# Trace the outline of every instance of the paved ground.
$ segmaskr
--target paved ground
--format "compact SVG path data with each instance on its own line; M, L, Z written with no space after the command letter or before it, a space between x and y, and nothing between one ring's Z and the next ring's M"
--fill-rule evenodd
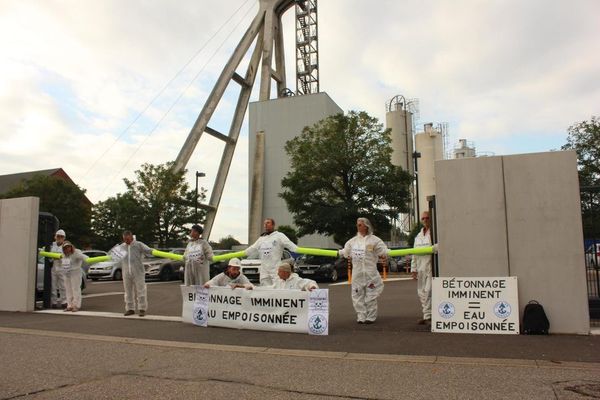
M53 399L58 398L267 398L300 399L344 398L367 399L418 398L554 398L567 399L600 397L600 336L549 335L539 336L433 334L415 323L419 313L415 282L408 280L388 283L380 301L379 317L375 325L355 324L348 286L330 286L331 310L330 335L326 337L269 332L197 327L177 322L135 317L103 318L62 313L0 313L0 399L27 398ZM122 313L122 285L116 282L89 284L83 304L84 311ZM179 282L149 284L150 316L177 319L181 312Z

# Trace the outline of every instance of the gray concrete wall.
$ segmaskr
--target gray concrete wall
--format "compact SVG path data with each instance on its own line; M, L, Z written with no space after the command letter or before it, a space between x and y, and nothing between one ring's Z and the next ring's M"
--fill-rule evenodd
M551 152L503 157L505 182L507 226L510 275L519 277L519 297L522 304L532 299L538 300L544 307L551 323L551 331L563 333L589 333L589 317L584 259L584 253L576 152Z
M2 254L0 265L0 311L33 311L35 306L34 297L36 279L37 257L37 238L39 207L39 199L34 197L0 200L0 254Z
M329 116L344 112L326 93L281 98L267 101L250 103L249 108L249 171L253 171L253 165L255 149L255 133L263 130L265 134L264 187L262 218L273 217L278 225L289 225L294 226L292 216L287 209L285 201L277 195L282 192L281 180L289 170L289 159L284 149L285 143L289 140L301 134L304 127L309 126ZM329 238L321 235L310 235L301 238L299 242L301 246L332 247L336 244ZM249 193L253 193L251 180ZM249 238L249 242L253 244L254 238Z
M436 161L438 227L440 276L517 276L519 280L519 296L521 316L525 304L532 299L538 300L544 307L551 323L551 333L589 333L589 318L586 287L579 191L575 152L552 152L544 153L456 160Z
M440 276L508 276L508 254L506 236L506 218L501 157L490 157L459 160L447 160L436 162L436 189L437 219L439 246Z

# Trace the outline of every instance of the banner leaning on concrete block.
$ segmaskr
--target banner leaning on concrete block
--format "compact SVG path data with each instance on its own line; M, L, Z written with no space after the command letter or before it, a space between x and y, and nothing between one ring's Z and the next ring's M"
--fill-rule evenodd
M303 333L318 335L327 335L329 322L328 301L328 289L316 289L311 291L260 289L249 290L238 288L233 290L228 287L214 287L207 289L200 286L181 286L183 304L182 311L182 321L200 326L214 326L241 329L246 329Z
M432 285L432 332L496 334L519 334L519 312L517 282L517 277L485 277L479 278L447 277L433 278Z

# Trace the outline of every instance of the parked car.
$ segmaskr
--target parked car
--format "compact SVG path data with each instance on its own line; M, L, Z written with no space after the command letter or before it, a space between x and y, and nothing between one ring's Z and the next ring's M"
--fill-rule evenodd
M101 279L122 280L122 274L121 267L120 263L113 261L105 261L90 265L87 274L88 278L94 281ZM107 255L107 252L100 251L104 254L98 254L101 255Z
M333 282L335 282L342 278L347 278L348 274L347 262L346 258L342 257L337 258L311 255L302 255L297 261L294 269L297 274L302 277L317 280L327 280Z
M600 243L597 243L590 245L586 251L585 250L586 265L598 268L600 264Z
M260 259L241 259L241 272L252 282L259 282L259 272L261 265ZM289 263L293 268L296 262L290 252L284 249L282 256L281 262L285 262Z
M169 281L177 278L178 276L179 265L176 263L182 263L170 259L155 257L146 257L143 262L145 270L145 276L146 280L151 279L158 279L162 281Z

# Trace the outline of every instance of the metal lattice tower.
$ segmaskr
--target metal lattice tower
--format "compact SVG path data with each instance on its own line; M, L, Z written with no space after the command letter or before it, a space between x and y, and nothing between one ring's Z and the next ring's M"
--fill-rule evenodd
M317 0L298 0L295 7L296 23L296 79L297 95L316 93L320 92L319 91L318 32L317 17Z
M283 97L289 94L289 89L286 89L286 78L282 21L283 13L296 4L297 21L301 15L306 23L306 29L302 30L303 40L307 41L302 54L306 53L309 67L303 69L303 76L308 85L301 94L318 92L318 62L316 42L317 29L316 24L316 0L259 0L259 10L223 69L175 161L174 171L179 171L185 168L204 132L223 141L225 145L212 192L208 205L203 205L207 212L204 228L204 237L208 239L214 222L244 118L256 77L260 74L260 84L259 101L270 100L272 80L276 82L277 88L276 92L278 97ZM237 104L231 122L228 134L221 133L208 125L228 86L233 82L240 86ZM254 42L254 48L244 76L235 72Z

